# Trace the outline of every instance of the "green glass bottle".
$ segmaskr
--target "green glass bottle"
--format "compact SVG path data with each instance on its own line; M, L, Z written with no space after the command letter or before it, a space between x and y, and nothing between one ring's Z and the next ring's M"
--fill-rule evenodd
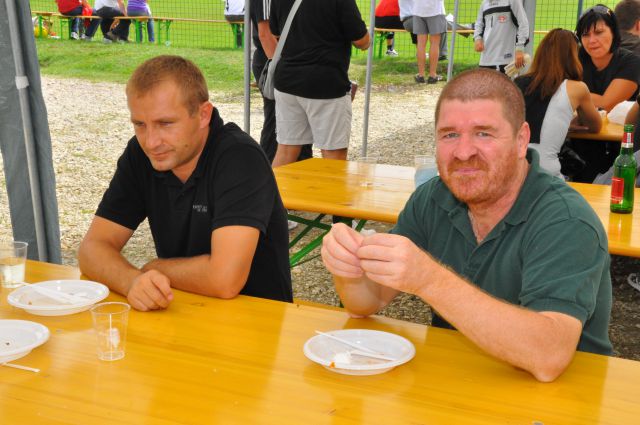
M634 155L633 148L633 136L634 126L630 124L625 124L620 153L614 162L614 166L611 189L610 211L616 213L630 213L633 211L634 197L634 193L637 165Z

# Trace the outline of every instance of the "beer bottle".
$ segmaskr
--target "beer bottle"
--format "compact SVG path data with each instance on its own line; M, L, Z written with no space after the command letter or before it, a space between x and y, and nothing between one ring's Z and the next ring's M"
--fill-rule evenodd
M611 189L610 211L616 213L631 213L633 210L636 173L637 164L634 157L633 146L633 136L634 126L630 124L625 124L623 137L619 156L615 160L613 168L613 173Z

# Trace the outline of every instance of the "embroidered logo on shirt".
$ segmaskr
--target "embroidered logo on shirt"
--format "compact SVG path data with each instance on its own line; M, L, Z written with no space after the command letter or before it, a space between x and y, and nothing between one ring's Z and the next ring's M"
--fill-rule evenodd
M208 211L208 206L206 205L193 204L193 210L198 213L207 213Z
M500 23L504 23L507 22L507 16L505 15L500 15L498 18L498 22Z

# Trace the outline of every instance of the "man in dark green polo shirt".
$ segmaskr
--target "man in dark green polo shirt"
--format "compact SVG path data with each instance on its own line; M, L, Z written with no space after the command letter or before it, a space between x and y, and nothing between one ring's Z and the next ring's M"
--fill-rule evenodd
M400 292L415 294L434 307L434 326L453 326L491 355L530 372L540 381L552 381L566 369L576 350L611 354L608 328L611 306L611 286L607 240L599 219L583 198L561 180L540 170L537 152L527 149L530 131L524 117L524 100L514 84L505 76L492 70L476 69L461 74L444 87L436 108L436 154L440 175L419 187L409 200L391 233L364 237L346 226L336 224L324 240L322 252L324 263L334 276L335 285L344 305L352 314L361 316L375 313L385 306Z

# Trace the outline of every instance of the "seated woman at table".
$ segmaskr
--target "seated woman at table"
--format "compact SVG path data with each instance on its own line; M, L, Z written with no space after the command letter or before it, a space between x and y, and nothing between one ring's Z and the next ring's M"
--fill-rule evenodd
M619 47L621 38L616 17L611 9L603 5L596 5L583 13L578 22L576 29L576 33L580 39L581 48L578 55L583 67L583 80L589 88L594 103L596 107L609 111L617 104L625 100L633 100L638 93L638 78L640 74L640 58L629 51ZM612 164L619 151L619 145L615 142L606 143L599 141L576 140L572 147L587 164L584 170L576 176L574 180L580 182L592 182L595 176L599 173L605 172Z
M591 132L599 132L601 125L601 118L594 105L587 86L582 80L582 68L577 55L577 42L572 32L558 28L550 31L539 44L529 72L514 81L524 94L526 107L526 119L531 129L530 147L538 151L540 155L540 166L550 174L563 178L558 155L566 137L574 112L578 112L577 123Z

